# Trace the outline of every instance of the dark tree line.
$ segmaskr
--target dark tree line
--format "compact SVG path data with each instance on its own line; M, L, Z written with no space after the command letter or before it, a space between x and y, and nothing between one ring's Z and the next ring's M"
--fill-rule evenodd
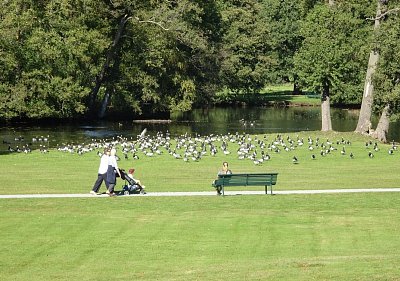
M224 90L233 93L258 93L266 84L293 83L295 91L306 89L321 94L323 115L327 118L322 129L330 131L329 112L330 103L363 105L391 119L398 113L400 69L399 56L399 0L384 1L354 0L300 0L296 1L262 0L204 0L124 0L7 0L0 3L0 119L80 118L84 116L103 117L108 113L121 114L137 114L189 110L193 107L212 104L215 93ZM364 102L365 91L375 92L370 101ZM370 127L359 132L372 132Z

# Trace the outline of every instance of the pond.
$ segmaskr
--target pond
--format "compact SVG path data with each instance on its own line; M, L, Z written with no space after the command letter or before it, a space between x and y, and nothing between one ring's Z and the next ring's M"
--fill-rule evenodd
M0 151L6 151L11 144L11 147L21 146L26 143L32 143L32 148L36 148L41 144L50 147L57 147L57 145L87 143L94 139L109 139L117 136L130 137L134 138L146 128L148 134L154 135L159 131L164 132L169 131L172 136L187 133L205 135L211 134L242 133L258 134L267 133L279 133L321 130L321 118L320 107L292 107L288 108L258 107L217 108L199 109L184 113L172 114L171 119L163 122L113 121L103 121L75 123L62 123L43 125L37 125L17 124L0 127L0 135L2 139L0 146ZM359 110L331 109L333 130L338 131L353 131L357 125ZM391 123L388 140L400 141L400 122ZM377 124L377 117L373 122Z

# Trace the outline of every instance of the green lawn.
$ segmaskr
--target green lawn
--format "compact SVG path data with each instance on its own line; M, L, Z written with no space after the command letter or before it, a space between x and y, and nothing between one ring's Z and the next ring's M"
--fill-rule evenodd
M293 95L293 84L289 83L278 85L271 85L267 86L258 93L233 93L226 89L216 94L215 101L218 105L219 103L224 104L224 103L233 104L242 103L252 105L259 105L266 104L270 105L301 106L316 106L320 105L320 95L315 93L305 92L302 94L297 95Z
M0 280L319 280L399 280L400 270L397 264L400 257L399 219L398 210L400 199L397 193L348 194L252 196L158 197L139 196L103 198L27 199L0 199L0 234L2 238L0 249ZM212 191L211 183L224 160L228 161L233 172L279 172L278 182L274 190L400 187L400 152L388 155L391 145L378 143L378 151L373 150L373 144L366 146L368 138L350 133L301 132L297 134L283 134L281 139L294 140L297 144L288 152L283 149L278 153L265 149L272 159L256 166L250 159L239 160L236 152L239 146L238 142L227 141L230 154L226 155L219 151L215 157L206 154L199 162L176 160L164 150L162 155L147 157L139 152L140 160L121 159L119 165L124 168L136 167L138 178L142 179L148 191ZM96 177L99 160L95 150L84 155L72 154L51 150L47 155L34 150L31 154L17 153L1 155L0 194L49 193L88 193ZM275 143L275 135L246 136L246 143L252 143L260 154L260 141ZM324 156L320 156L321 144L331 143L336 149ZM307 141L308 136L320 143L313 151L309 151ZM215 143L219 147L226 136L219 136ZM292 164L293 155L299 159L299 164ZM305 144L299 146L297 139L303 139ZM262 190L260 187L236 188ZM343 145L346 150L345 156L340 153ZM374 154L373 159L367 156L371 150ZM316 160L311 159L312 154L316 154ZM352 151L354 159L349 156Z
M281 145L276 145L282 150L278 153L268 150L267 146L262 150L258 143L261 139L267 144L273 143L276 138L276 134L254 136L250 136L251 142L246 136L246 142L254 145L258 158L263 150L271 156L271 160L256 166L251 159L239 160L237 153L240 144L227 141L229 155L224 155L220 148L223 139L214 141L219 150L215 158L208 153L198 162L178 160L169 155L165 149L159 148L164 154L151 157L147 157L138 151L139 160L125 159L118 153L123 158L119 162L119 166L126 169L134 167L137 178L142 180L149 192L154 191L208 191L213 190L211 184L223 161L228 161L233 172L279 172L278 181L275 189L280 190L312 189L355 188L387 188L400 187L400 151L395 151L393 155L388 154L391 145L378 144L379 151L375 152L372 145L366 148L365 143L370 139L351 133L340 133L304 132L281 135L287 144L288 137L296 143L292 150L286 152ZM88 193L97 177L99 158L96 154L96 150L82 155L66 153L54 150L47 154L42 154L38 151L34 151L30 154L16 153L1 156L0 167L3 172L0 175L0 194L49 193ZM335 149L325 156L320 156L321 144L327 145L329 139ZM314 151L309 151L307 141L309 135L314 141ZM297 138L305 140L303 146L297 145ZM294 155L300 161L296 165L291 163ZM343 139L351 144L335 144ZM315 141L319 137L320 147L315 147ZM374 154L374 159L367 156L371 150ZM345 156L340 153L344 146L346 151ZM247 189L263 190L261 186ZM183 156L184 150L183 146L178 152ZM119 181L117 188L121 188L123 182ZM310 159L312 154L316 156L315 160ZM354 159L350 159L350 153L354 154Z
M1 200L1 222L0 280L215 280L398 280L400 269L397 265L400 255L399 220L398 209L400 198L395 194L378 194L295 195L267 196L246 196L175 198L135 197L67 199L25 199Z

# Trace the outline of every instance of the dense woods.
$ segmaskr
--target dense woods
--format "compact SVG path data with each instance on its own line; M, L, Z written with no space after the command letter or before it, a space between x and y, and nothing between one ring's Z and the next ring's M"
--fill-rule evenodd
M321 94L322 112L329 119L329 107L333 104L365 106L367 113L360 117L359 131L363 133L377 133L377 137L383 139L382 135L372 130L369 122L368 110L382 116L387 122L399 112L400 90L400 0L291 0L287 1L273 0L172 0L168 1L152 0L5 0L0 5L0 120L21 119L104 117L108 114L130 115L189 110L194 107L212 105L216 93L223 90L233 94L244 93L256 95L265 85L293 82L295 92L303 89ZM328 122L322 129L331 130Z

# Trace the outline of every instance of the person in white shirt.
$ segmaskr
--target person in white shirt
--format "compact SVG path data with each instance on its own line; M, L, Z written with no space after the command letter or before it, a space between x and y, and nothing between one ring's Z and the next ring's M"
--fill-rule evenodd
M100 163L98 171L98 176L90 193L96 196L98 192L103 181L104 181L107 189L107 191L109 187L109 183L107 181L107 172L110 154L110 149L105 147L103 155L101 156Z
M121 176L121 174L119 169L118 166L116 158L116 149L114 148L112 148L108 160L107 179L106 181L108 182L108 189L106 193L110 195L115 195L114 190L114 188L116 184L116 174L117 172L120 178Z

